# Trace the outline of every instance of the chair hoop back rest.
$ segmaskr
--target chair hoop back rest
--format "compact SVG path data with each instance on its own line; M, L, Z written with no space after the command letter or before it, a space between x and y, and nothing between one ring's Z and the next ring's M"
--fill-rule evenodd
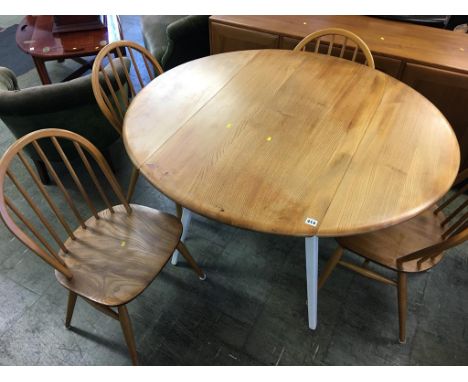
M441 223L441 227L445 230L442 233L440 242L431 246L422 249L403 257L398 260L399 263L420 258L417 263L421 263L435 256L448 249L452 248L461 244L468 239L468 200L465 195L468 190L468 184L464 184L468 178L468 169L465 169L459 173L454 182L454 186L461 187L451 195L434 210L434 214L439 214L450 206L450 211L446 212L444 219Z
M92 71L92 82L93 92L100 109L104 115L116 130L121 134L124 116L127 108L135 95L148 83L158 75L163 73L163 69L158 62L147 49L134 42L125 40L120 40L107 45L100 50L93 64ZM124 57L130 58L131 65L134 75L124 65L124 78L121 78L115 71L114 61L118 60L123 64ZM104 69L104 64L106 61L110 64L117 82L117 87L112 85Z
M355 60L359 49L361 50L365 57L367 66L375 69L375 63L371 51L367 45L359 36L348 30L340 28L326 28L311 33L300 41L293 50L296 51L305 51L307 45L316 39L315 53L318 53L320 43L322 37L331 36L331 40L328 44L328 49L327 54L331 55L334 46L341 46L340 54L340 58L342 58L346 49L348 40L352 41L356 46L354 49L353 56L351 61ZM345 41L341 44L335 42L335 36L342 36Z
M35 131L24 136L11 145L0 160L0 216L7 227L18 239L41 258L68 278L72 278L72 274L56 251L29 219L25 217L6 194L5 182L7 177L26 201L42 224L42 231L47 231L64 253L68 252L60 236L51 224L51 219L45 216L38 206L42 204L33 200L26 189L14 174L11 167L13 160L18 159L26 169L38 189L46 201L43 205L48 205L71 239L75 239L72 228L65 218L62 211L53 200L28 161L22 149L31 144L45 164L54 179L64 198L82 228L86 228L85 221L81 216L71 196L64 186L40 145L38 141L42 139L50 139L61 156L66 167L76 185L96 219L100 219L98 213L61 146L57 138L71 142L77 151L96 188L111 212L113 212L112 207L101 186L95 172L91 166L85 153L86 152L90 155L104 175L120 202L126 208L127 213L131 213L131 209L115 177L101 152L88 140L73 132L59 129L44 129ZM32 235L27 234L13 219L10 211L23 223Z
M400 266L405 262L414 260L419 258L418 265L423 263L425 261L434 257L438 255L442 252L459 245L465 242L468 238L468 225L464 225L463 229L457 233L451 236L447 239L439 243L412 253L401 258L397 259L397 264Z

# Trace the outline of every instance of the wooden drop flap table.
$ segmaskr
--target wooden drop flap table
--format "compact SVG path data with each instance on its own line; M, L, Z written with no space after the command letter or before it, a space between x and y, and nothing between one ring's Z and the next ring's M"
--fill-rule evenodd
M137 95L126 114L123 131L124 143L132 161L157 189L185 208L183 218L185 236L192 211L230 225L262 232L305 237L309 327L316 328L317 303L318 237L333 237L362 233L386 227L411 218L434 203L448 191L458 171L460 157L458 144L450 125L436 107L414 90L383 73L342 59L305 52L278 50L251 50L213 55L181 65L158 77Z
M51 81L45 63L52 60L62 60L70 58L78 62L82 65L78 70L63 81L77 77L90 69L92 65L81 57L95 56L102 47L114 41L121 40L123 36L120 23L118 16L105 16L106 24L106 28L69 32L53 33L53 16L26 16L19 25L16 34L16 41L19 48L32 57L42 83L50 85Z

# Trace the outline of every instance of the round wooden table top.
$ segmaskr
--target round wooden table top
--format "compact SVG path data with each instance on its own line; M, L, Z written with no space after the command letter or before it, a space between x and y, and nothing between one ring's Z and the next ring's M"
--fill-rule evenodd
M421 95L404 84L379 71L341 59L312 53L281 50L260 50L226 53L207 57L181 65L159 76L138 94L126 113L123 135L126 148L133 162L157 189L183 206L197 213L228 224L258 231L297 236L341 236L365 232L392 225L410 218L434 203L448 191L458 172L460 157L458 143L451 127L440 111Z

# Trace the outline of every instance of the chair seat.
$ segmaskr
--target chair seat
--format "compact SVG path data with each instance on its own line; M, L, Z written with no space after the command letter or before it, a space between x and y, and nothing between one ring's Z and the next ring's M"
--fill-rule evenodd
M366 258L374 262L395 270L401 270L405 272L418 272L427 270L437 264L443 258L443 252L433 258L423 262L419 267L416 260L410 261L402 263L402 267L397 267L397 259L414 252L442 241L441 237L443 230L440 224L444 220L445 216L441 212L436 215L434 214L435 206L409 220L391 227L369 233L338 238L337 241L341 246Z
M115 213L111 213L108 209L99 212L99 220L92 217L85 222L87 229L79 228L74 232L76 240L69 239L64 243L69 253L59 252L59 256L63 259L73 275L72 279L68 279L58 271L55 272L58 280L64 287L81 296L103 305L110 306L118 306L129 302L141 293L152 281L166 264L178 244L182 231L182 225L176 217L147 207L136 205L131 205L132 213L128 215L123 205L113 206Z

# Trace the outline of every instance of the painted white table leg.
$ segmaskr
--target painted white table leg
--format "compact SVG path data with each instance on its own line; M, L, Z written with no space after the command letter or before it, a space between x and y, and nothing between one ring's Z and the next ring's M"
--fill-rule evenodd
M183 211L181 221L183 226L183 230L182 235L180 239L183 243L187 235L192 216L192 212L190 210L183 208ZM179 256L179 251L176 250L172 256L171 261L172 265L177 265Z
M315 331L317 324L317 301L318 267L318 239L317 235L312 237L307 237L305 240L306 264L307 288L307 296L308 316L309 328Z

